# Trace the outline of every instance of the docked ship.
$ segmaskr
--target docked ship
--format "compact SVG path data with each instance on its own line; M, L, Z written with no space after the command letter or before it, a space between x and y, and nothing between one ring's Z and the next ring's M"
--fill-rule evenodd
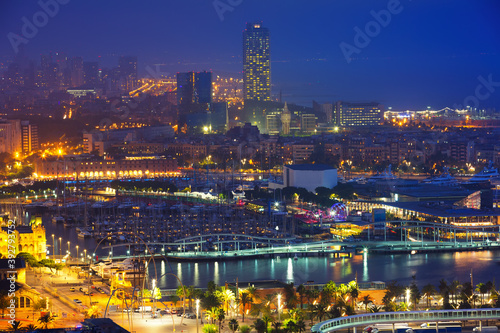
M423 180L422 183L426 184L430 184L442 186L454 186L458 185L458 182L456 178L450 175L448 168L444 168L442 173L438 176L429 178Z
M393 166L389 165L382 173L378 173L375 175L369 178L368 178L367 182L371 183L374 182L389 181L393 181L398 180L398 177L397 177L392 173L391 168Z
M493 167L493 163L490 161L488 165L488 166L483 167L485 168L480 172L476 174L468 180L467 184L476 184L483 183L500 180L500 173L499 175L498 169Z

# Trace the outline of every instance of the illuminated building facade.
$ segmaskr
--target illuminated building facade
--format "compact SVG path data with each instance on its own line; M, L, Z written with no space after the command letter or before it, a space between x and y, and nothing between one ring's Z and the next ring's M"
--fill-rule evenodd
M36 165L35 172L37 178L72 178L105 179L128 178L149 178L164 177L170 175L174 175L178 173L177 160L172 158L160 158L156 156L136 156L123 159L115 160L89 159L79 159L75 157L67 157L63 159L52 159L40 160Z
M283 111L281 115L282 130L282 134L285 135L289 135L290 133L291 114L289 110L288 109L287 103L285 102Z
M12 154L21 151L21 129L20 120L6 120L0 119L0 152L6 152Z
M22 149L23 153L28 153L34 150L39 149L38 132L38 125L30 124L29 121L21 121L21 131Z
M243 33L243 63L244 91L244 100L270 101L270 34L267 28L262 27L262 22L255 22L253 23L247 23L246 28Z
M46 237L45 228L40 225L27 226L17 225L15 231L15 244L16 255L21 252L26 252L31 254L38 260L46 259ZM0 230L0 253L7 254L8 250L9 229L3 226Z
M188 72L186 73L177 73L177 103L182 114L190 111L209 110L212 99L212 72Z
M383 120L383 111L381 106L377 103L349 103L341 101L336 102L336 121L337 125L346 127L361 126L379 126Z

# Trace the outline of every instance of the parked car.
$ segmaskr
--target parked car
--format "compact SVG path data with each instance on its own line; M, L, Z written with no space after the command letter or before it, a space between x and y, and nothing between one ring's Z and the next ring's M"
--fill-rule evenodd
M82 301L78 299L74 299L73 301L78 304L82 304Z
M71 287L70 290L71 292L75 292L75 288L73 287Z

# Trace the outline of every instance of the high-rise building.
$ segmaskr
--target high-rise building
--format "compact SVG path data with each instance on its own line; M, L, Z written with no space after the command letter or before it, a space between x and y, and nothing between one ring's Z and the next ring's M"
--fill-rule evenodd
M287 104L285 101L283 112L281 113L282 133L284 135L289 135L290 133L291 114L289 110L288 109Z
M83 61L82 57L75 57L71 59L70 73L71 79L71 87L79 87L83 85L84 83L84 72Z
M381 124L383 117L383 113L382 106L379 104L374 102L366 103L351 103L339 101L336 104L335 114L336 112L336 125L349 127L356 126L376 126Z
M12 154L21 151L21 129L20 120L10 120L0 119L0 152L6 152Z
M262 27L262 22L256 22L252 23L248 23L243 33L243 67L244 89L244 99L260 101L270 101L271 94L270 72L270 37L268 28Z
M99 75L98 62L83 62L83 66L84 80L85 85L91 86L95 87L99 85Z
M137 62L137 56L121 56L119 60L119 67L120 75L122 80L122 90L132 90L136 88L138 83Z
M202 109L208 110L211 102L212 102L212 72L189 72L187 73L177 73L177 103L179 106L180 113L185 113L191 111L198 111ZM201 106L205 104L205 107Z
M29 121L21 121L21 131L22 153L28 153L39 148L38 131L38 125L30 124Z

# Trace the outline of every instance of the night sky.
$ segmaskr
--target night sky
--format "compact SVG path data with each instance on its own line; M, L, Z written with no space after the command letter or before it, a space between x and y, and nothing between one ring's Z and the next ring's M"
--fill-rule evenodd
M220 4L226 4L231 11L217 13L213 0L130 0L64 0L57 13L25 45L26 53L38 62L40 53L63 51L69 56L83 56L85 61L99 60L102 67L116 67L119 55L137 55L139 60L139 75L146 75L146 67L163 63L162 72L174 74L179 71L211 70L218 73L242 76L242 32L247 21L261 20L271 33L272 91L276 95L280 90L287 101L310 106L313 99L322 102L338 100L357 101L377 101L398 110L451 107L464 104L464 100L474 100L475 95L480 102L480 107L500 109L500 1L493 0L401 0L398 5L396 0L322 0L308 1L278 0L215 0ZM33 22L33 15L42 9L36 1L0 0L0 56L14 57L14 52L7 36L9 32L21 35L22 16ZM364 31L367 24L372 27L370 41L359 47L348 63L339 45L346 43L356 48L354 27ZM379 12L389 7L393 10L388 24L376 24L371 12ZM481 83L479 76L494 82L487 88L476 89Z

